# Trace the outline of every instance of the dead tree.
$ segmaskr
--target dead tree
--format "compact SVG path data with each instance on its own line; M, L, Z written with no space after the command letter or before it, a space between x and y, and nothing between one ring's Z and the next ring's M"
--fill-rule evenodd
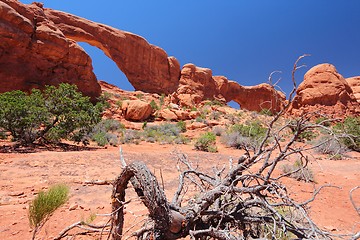
M130 182L143 203L149 211L149 223L139 230L132 234L139 239L175 239L190 236L194 239L253 239L265 237L276 239L286 236L302 239L318 239L331 238L330 234L318 228L307 213L307 204L313 201L322 188L332 186L323 186L315 190L312 197L308 200L303 202L297 202L288 195L286 186L281 183L281 178L288 176L297 171L301 171L301 168L285 174L273 174L279 163L287 159L296 157L304 168L308 163L308 157L303 153L315 147L298 147L295 143L303 132L319 127L332 132L322 124L314 124L309 121L314 117L314 113L306 114L295 120L278 125L279 120L289 106L296 90L295 73L299 67L297 62L305 56L301 56L294 65L293 72L293 78L294 88L290 95L289 103L284 109L274 116L267 126L267 133L256 148L248 148L244 146L245 154L238 159L236 163L231 162L228 171L225 167L215 171L212 175L200 171L192 165L185 154L177 154L178 165L181 170L178 188L171 202L167 200L155 177L144 164L137 162L127 165L122 160L124 169L114 183L112 198L112 208L113 212L111 233L113 239L117 240L122 238L124 220L123 207L126 202L125 195L125 190ZM182 197L188 184L196 186L199 191L198 196L185 203ZM288 137L289 129L293 130L292 135ZM283 144L283 139L289 139Z

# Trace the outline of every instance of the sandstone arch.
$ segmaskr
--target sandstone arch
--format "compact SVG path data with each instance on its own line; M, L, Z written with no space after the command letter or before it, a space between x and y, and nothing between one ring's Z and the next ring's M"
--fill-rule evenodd
M180 71L180 66L176 58L172 57L168 57L167 53L162 49L156 46L150 44L143 38L134 34L116 29L102 24L96 23L74 15L50 9L44 9L45 14L62 32L66 37L79 42L85 42L102 50L108 57L112 59L127 77L136 90L140 90L145 92L162 93L168 94L174 92L178 86Z

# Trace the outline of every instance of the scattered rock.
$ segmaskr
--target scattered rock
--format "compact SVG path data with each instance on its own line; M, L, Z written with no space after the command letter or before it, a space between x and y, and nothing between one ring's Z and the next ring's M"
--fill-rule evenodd
M201 129L207 127L207 125L203 123L199 122L194 122L187 126L187 129L190 130Z
M70 205L70 206L68 210L71 211L76 210L78 208L78 204L74 204Z
M16 197L24 195L24 192L22 191L14 191L16 192L11 192L9 195L9 196Z

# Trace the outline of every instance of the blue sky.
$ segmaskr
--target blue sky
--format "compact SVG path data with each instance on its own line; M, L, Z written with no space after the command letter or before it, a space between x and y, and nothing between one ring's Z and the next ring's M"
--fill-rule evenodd
M83 0L70 1L52 0L43 0L45 7L51 8L67 12L123 30L132 32L145 38L149 42L162 48L170 55L175 56L179 61L181 65L192 62L198 66L212 69L214 75L223 75L244 85L255 85L267 81L269 74L274 70L283 71L274 78L282 77L280 86L287 94L291 89L291 70L294 62L301 54L312 54L301 62L309 67L298 72L297 77L298 82L302 81L303 74L312 66L322 63L329 63L334 64L339 72L345 77L360 76L360 0L276 0L272 1L264 0L227 0L223 1L207 0L192 0L174 1L166 0L146 1L135 0L121 1L109 0L105 1ZM94 71L99 80L104 80L127 90L133 89L126 78L111 60L106 57L100 50L85 44L81 44L93 59ZM20 0L24 3L30 3L34 0Z

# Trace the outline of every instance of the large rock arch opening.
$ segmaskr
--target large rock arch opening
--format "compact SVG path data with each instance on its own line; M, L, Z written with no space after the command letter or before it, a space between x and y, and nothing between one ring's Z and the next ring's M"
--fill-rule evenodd
M134 91L134 88L129 81L126 76L118 67L112 59L105 55L103 51L85 42L79 42L76 44L80 45L90 57L92 60L93 71L95 74L98 80L102 80L108 83L115 85L124 90L129 91Z

